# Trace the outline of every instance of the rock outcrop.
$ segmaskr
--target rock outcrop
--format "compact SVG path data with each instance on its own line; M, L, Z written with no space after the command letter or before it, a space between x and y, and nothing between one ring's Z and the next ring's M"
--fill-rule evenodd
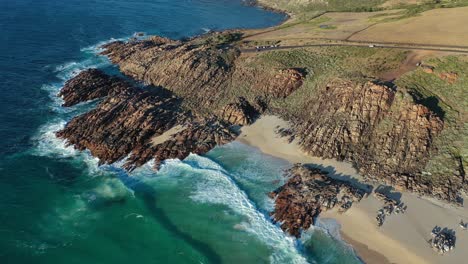
M58 94L64 101L63 106L67 107L72 106L78 103L92 100L109 96L114 96L120 94L128 94L132 92L131 85L124 81L105 74L101 71L96 69L88 69L88 70L81 72L78 76L67 81L64 86Z
M283 69L279 70L269 82L257 82L257 86L262 90L266 91L266 93L276 98L285 98L291 94L300 87L302 86L305 75L304 70L302 69L288 68L290 69Z
M191 153L205 153L218 144L224 144L234 139L236 135L223 123L185 111L180 107L181 99L174 96L161 88L149 88L143 89L131 86L119 78L112 78L99 71L93 70L79 75L70 81L61 93L64 98L74 98L67 102L77 103L83 100L93 99L103 95L107 97L94 109L89 112L74 118L68 123L64 129L57 132L58 137L66 139L68 143L81 150L88 149L92 155L99 158L101 163L113 163L130 156L125 165L127 169L132 169L154 158L156 169L163 159L176 158L183 159ZM153 146L151 138L161 135L178 124L182 124L188 127L162 143ZM97 92L90 88L93 83L97 84L97 90L102 91L109 91L109 93Z
M275 199L275 210L271 213L274 221L281 223L281 228L292 235L299 237L302 230L308 229L313 224L316 217L323 211L338 207L340 212L343 212L350 208L354 202L358 202L366 195L365 191L352 186L349 182L334 179L328 176L326 172L299 164L297 164L285 172L285 176L288 177L286 184L271 193L270 196Z
M434 251L438 252L439 254L443 254L447 253L451 251L455 248L456 240L455 230L454 232L453 230L446 228L441 229L443 228L436 226L431 233L432 237L433 238L429 240L429 242Z
M385 85L368 82L362 85L347 81L338 80L326 86L311 105L307 115L301 118L307 122L297 122L296 130L299 141L304 150L311 155L349 161L356 167L363 176L372 181L383 182L401 189L413 191L423 194L435 196L449 201L458 202L458 191L439 190L440 186L433 186L422 179L421 174L433 150L433 141L443 129L443 121L426 107L404 98L393 89Z
M144 83L164 88L137 89L124 81L107 76L95 71L87 71L67 83L61 93L67 107L84 100L107 97L96 109L71 121L64 130L58 133L80 149L88 149L105 162L114 162L128 156L128 168L139 165L151 159L155 155L161 157L184 157L189 150L201 153L217 144L230 141L234 136L223 130L229 125L249 125L258 113L275 114L291 121L294 125L289 136L297 141L308 154L325 158L332 158L351 162L366 179L450 201L460 203L459 190L462 184L449 177L437 182L430 179L424 174L424 170L433 152L437 151L434 147L434 141L443 130L444 124L440 117L403 91L378 82L360 82L338 79L325 86L319 85L309 92L307 99L295 104L297 98L290 99L303 84L308 70L296 64L285 64L275 61L262 60L262 55L242 56L236 42L240 41L238 32L227 31L179 41L160 37L150 37L143 40L119 41L106 44L103 52L124 74ZM182 125L188 128L164 143L166 147L153 145L149 139L162 134L177 125ZM447 81L455 79L447 75ZM179 149L181 145L190 147ZM286 111L290 107L294 111Z
M225 87L232 73L234 60L240 53L237 48L226 43L230 33L212 35L214 36L185 41L175 41L164 38L155 37L140 41L126 42L115 42L105 45L103 54L107 55L113 63L118 64L121 71L125 74L143 82L157 86L161 86L172 91L178 96L183 97L187 104L202 108L212 108L213 104L223 99Z
M252 106L249 103L245 98L239 97L236 102L227 105L221 110L220 117L226 121L236 125L241 125L239 126L247 125L252 123L257 113L256 109Z

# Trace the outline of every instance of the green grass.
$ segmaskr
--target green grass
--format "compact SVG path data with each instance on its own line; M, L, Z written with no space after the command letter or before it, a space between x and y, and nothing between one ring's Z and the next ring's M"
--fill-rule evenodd
M314 11L338 11L345 12L343 11L358 12L365 12L378 11L384 8L378 7L386 1L384 0L338 0L316 1L313 0L309 1L303 1L300 3L294 1L284 0L261 0L262 3L272 7L291 12L295 14L299 14Z
M414 71L403 76L397 81L397 85L402 89L406 90L424 104L439 114L444 121L444 129L440 136L435 139L435 145L438 150L436 154L431 157L426 169L434 179L442 179L457 173L455 169L459 167L460 159L465 167L468 162L468 125L467 121L468 99L468 62L460 57L450 56L440 59L434 59L424 62L434 67L434 73L429 73L425 72L421 69ZM440 78L440 74L451 73L458 75L457 79L453 84Z
M406 56L404 52L398 50L376 49L372 49L364 47L330 47L324 48L318 48L298 49L283 51L275 51L263 53L250 60L247 64L241 67L252 68L259 72L266 72L278 69L287 68L305 68L308 73L304 82L303 86L285 99L271 99L270 106L275 109L279 110L287 116L300 118L305 113L303 109L307 109L310 99L317 95L317 89L323 87L332 80L336 78L352 79L356 81L364 81L375 78L381 73L396 68Z

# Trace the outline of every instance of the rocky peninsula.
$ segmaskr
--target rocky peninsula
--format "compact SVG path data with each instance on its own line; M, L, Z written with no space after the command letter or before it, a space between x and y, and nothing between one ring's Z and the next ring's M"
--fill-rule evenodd
M444 129L444 121L433 111L396 87L375 79L359 80L336 78L323 85L315 87L313 97L300 99L304 101L292 106L288 100L297 90L301 90L305 79L315 74L305 67L275 67L259 69L250 65L260 63L261 56L241 56L239 45L242 32L223 32L205 35L182 41L158 37L150 37L144 40L119 41L105 45L103 54L119 67L123 74L152 87L137 88L118 78L108 76L96 70L89 70L77 76L65 85L60 94L65 100L64 106L98 98L106 98L96 109L73 120L58 135L80 149L88 149L103 162L112 163L129 156L126 167L135 168L156 157L157 164L167 158L183 158L191 152L204 153L216 145L226 143L235 139L232 125L248 125L263 113L273 114L290 121L292 125L289 137L298 141L303 151L313 156L350 162L367 180L384 183L400 190L407 190L456 203L462 203L459 192L467 187L463 175L433 181L424 175L427 162L437 150L434 146L434 142ZM185 128L170 140L155 146L151 140L179 125ZM294 114L288 107L299 109ZM283 107L279 104L289 104Z

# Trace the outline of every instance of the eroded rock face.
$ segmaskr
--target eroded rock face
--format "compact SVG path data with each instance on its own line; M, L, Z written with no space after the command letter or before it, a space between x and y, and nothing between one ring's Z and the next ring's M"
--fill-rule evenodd
M103 54L107 55L113 63L117 63L123 73L136 79L152 85L164 87L172 91L177 95L184 98L187 104L210 108L214 102L222 100L223 91L232 73L234 61L240 53L238 49L232 46L213 43L208 39L197 39L189 41L175 41L159 37L155 37L147 40L128 42L115 42L104 46L105 50Z
M289 178L286 184L276 190L269 195L275 199L275 210L271 213L274 221L282 223L281 228L292 235L299 237L302 230L306 230L313 224L315 219L321 212L337 207L343 212L350 208L354 202L358 202L367 194L363 190L353 187L350 183L330 178L326 172L299 164L297 164L285 172L285 176Z
M304 70L300 69L291 68L289 69L283 69L279 70L277 74L275 74L274 79L269 82L257 85L264 86L263 90L264 89L275 98L285 98L291 94L300 87L302 86L305 75Z
M258 112L249 103L245 98L239 97L236 102L227 105L221 110L220 117L224 120L233 124L241 126L251 124Z
M303 117L308 121L297 127L298 131L301 136L301 144L306 151L312 155L328 158L333 158L348 159L359 153L359 150L364 143L371 140L372 134L376 126L389 110L394 98L394 92L388 87L381 85L377 85L370 82L363 85L358 85L349 81L337 81L330 84L322 91L317 99L311 104L311 108L308 115Z
M78 103L91 100L119 94L127 94L132 92L131 85L124 81L107 75L100 70L94 69L89 69L82 72L75 78L68 80L57 96L63 97L64 102L63 106L72 106Z
M68 83L76 84L67 86L61 92L64 98L75 98L71 101L75 103L104 95L110 95L105 93L95 93L89 84L98 84L98 91L124 92L106 98L94 109L71 120L64 129L57 132L58 137L66 139L68 143L81 150L88 149L92 155L99 158L101 163L113 163L131 155L124 167L131 169L141 165L153 158L157 169L162 160L170 158L184 158L191 153L205 153L218 144L223 144L235 139L235 134L230 131L224 123L206 119L180 109L180 99L159 88L142 89L130 86L119 78L112 78L102 73L92 71L78 75ZM186 129L167 140L153 147L151 138L162 134L178 124L189 124ZM124 89L114 89L114 87L127 87Z
M330 84L321 92L316 104L312 103L309 115L303 118L308 121L296 126L302 147L311 155L348 161L352 162L362 175L371 180L379 181L402 189L414 191L429 195L438 195L442 200L457 201L457 192L448 192L444 189L444 194L440 193L437 189L424 183L420 176L433 150L433 140L443 129L443 121L427 108L412 101L400 98L396 99L397 92L387 86L370 82L362 85L347 81L337 81Z
M183 130L175 134L169 139L157 145L147 142L143 145L133 150L124 167L130 170L144 164L154 158L154 167L158 168L162 161L175 158L182 159L186 158L191 153L202 154L206 153L218 145L222 145L231 142L237 136L234 132L230 131L224 123L223 123L213 119L209 120L191 121L186 123Z

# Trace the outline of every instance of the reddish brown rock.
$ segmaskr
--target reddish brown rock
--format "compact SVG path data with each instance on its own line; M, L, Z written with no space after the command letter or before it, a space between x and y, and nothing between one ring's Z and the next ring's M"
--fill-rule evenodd
M170 95L167 91L159 88L152 88L142 89L126 86L124 93L106 97L94 110L74 118L67 124L65 128L57 132L57 136L66 139L68 143L80 150L88 149L92 155L99 158L101 163L114 163L130 155L125 167L131 169L141 165L154 158L157 169L162 160L172 158L184 158L191 153L205 153L218 144L224 144L234 139L235 135L222 123L202 118L180 109L180 99ZM65 97L70 97L75 94L85 94L90 90L87 82L98 83L103 86L100 90L110 89L124 82L118 78L112 78L99 74L95 75L96 80L85 73L74 78L70 83L76 83L73 90L68 88L62 92ZM176 135L174 139L172 139L152 147L152 138L166 132L177 124L189 124L189 128ZM92 96L81 96L81 100L88 99ZM99 81L108 79L108 83ZM85 78L86 82L82 82L81 78Z
M150 141L143 145L139 146L133 150L124 167L130 170L142 165L154 158L154 166L157 170L163 160L176 158L183 159L191 153L202 154L206 153L216 146L225 144L230 142L237 136L227 128L224 124L214 120L201 120L199 121L192 121L186 124L183 130L177 133L167 140L159 144L155 145Z
M78 76L67 81L61 90L58 95L62 97L64 101L63 106L71 106L81 102L83 102L107 96L113 96L119 94L131 93L132 91L131 85L124 81L110 76L97 69L88 69L78 74Z
M446 81L450 84L454 84L458 79L458 74L453 72L443 72L438 74L439 78L440 78L445 81Z
M154 37L147 40L128 42L116 42L105 45L103 54L107 55L113 63L117 64L123 73L145 83L163 87L174 92L178 96L183 97L186 104L196 107L212 109L214 103L223 100L225 87L232 73L234 60L241 54L238 49L231 45L222 43L223 35L215 32L212 37L208 37L185 41L175 41L158 37Z
M283 69L278 71L278 72L270 82L264 83L266 91L274 97L279 98L285 98L302 86L305 75L301 69L289 68L291 69Z
M352 163L367 180L383 182L401 189L409 190L451 201L458 200L458 190L465 186L450 175L440 181L431 181L423 172L432 154L438 150L434 148L434 142L443 129L443 121L429 109L411 98L403 91L396 91L397 88L374 82L357 83L345 80L336 80L323 87L316 86L307 100L299 100L301 105L293 105L292 101L283 99L288 97L303 85L307 70L302 68L290 68L281 62L267 63L258 55L241 56L237 47L235 34L227 33L210 34L182 41L177 41L159 37L152 37L147 40L111 43L105 46L105 53L125 74L143 82L166 88L182 99L182 108L202 113L206 118L214 114L232 124L242 125L251 122L249 111L238 101L239 96L245 98L258 112L278 115L291 121L294 125L293 133L289 136L297 139L305 151L311 155L348 161ZM452 73L439 76L449 82L457 81ZM434 75L435 69L430 66L422 65L422 70ZM153 153L147 150L138 153ZM284 110L291 106L293 110Z
M221 110L220 117L224 120L232 124L241 125L241 126L251 124L257 114L257 111L249 103L245 98L239 97L236 102L227 105Z
M433 150L433 141L443 129L443 121L427 108L412 101L399 98L395 99L396 93L393 89L384 85L369 82L363 85L356 84L352 82L338 81L328 85L316 100L316 104L312 103L308 116L304 117L308 121L296 127L301 144L305 151L312 155L349 161L368 179L424 194L455 202L458 198L455 184L452 191L438 191L436 187L426 184L421 174Z
M281 229L299 238L301 230L305 230L314 224L315 218L323 211L329 210L336 207L342 212L348 210L354 202L358 202L366 195L365 191L354 187L348 182L334 179L329 177L326 172L299 164L297 164L285 172L288 182L270 194L270 196L275 198L275 210L271 213L274 221L281 223Z

